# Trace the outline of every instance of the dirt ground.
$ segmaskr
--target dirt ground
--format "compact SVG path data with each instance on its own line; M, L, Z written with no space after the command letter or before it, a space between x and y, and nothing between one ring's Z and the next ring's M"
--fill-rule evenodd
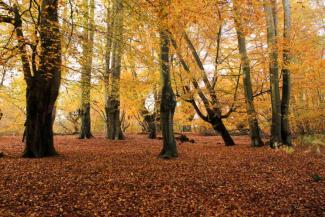
M55 145L61 156L41 159L23 159L19 157L23 149L23 145L18 137L0 137L0 150L7 155L0 159L0 216L138 216L282 216L325 216L325 155L298 149L291 153L266 147L256 149L250 148L248 137L236 137L237 146L225 147L219 137L188 136L197 142L179 144L179 158L174 160L157 159L162 140L148 140L144 135L128 135L125 141L108 141L101 137L85 141L71 137L55 136Z

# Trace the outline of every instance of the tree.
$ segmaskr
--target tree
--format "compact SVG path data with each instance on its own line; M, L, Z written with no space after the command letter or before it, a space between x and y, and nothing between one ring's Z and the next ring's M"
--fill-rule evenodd
M37 50L37 41L31 45L33 53L31 60L33 62L29 62L26 46L26 41L24 37L22 16L17 5L10 6L1 1L1 7L8 11L9 15L5 16L0 15L0 22L6 22L14 25L25 79L27 85L26 94L26 99L27 103L26 107L27 115L25 125L24 139L25 143L24 157L41 157L52 156L57 154L53 144L53 111L59 90L61 77L61 49L60 34L58 18L58 0L43 0L39 12L39 37L40 43L39 66L35 64L35 57Z
M92 137L91 129L90 104L91 77L92 67L92 61L94 34L94 13L95 5L94 0L83 0L84 13L83 20L83 33L82 46L83 50L81 76L81 92L82 90L81 99L81 125L79 139L88 139Z
M289 119L289 110L291 91L291 75L290 71L289 66L291 59L290 49L288 44L291 39L291 15L290 0L283 0L284 20L284 25L283 36L284 40L283 57L283 64L282 68L283 82L282 92L281 111L281 129L282 143L291 147L292 143L291 138L291 133Z
M277 148L281 143L281 106L279 84L279 75L278 70L279 72L278 59L278 51L277 28L277 22L276 5L275 1L265 0L264 3L264 8L266 20L267 28L267 38L269 57L270 86L271 92L272 115L271 136L270 147Z
M175 111L176 105L176 98L171 86L170 72L169 65L169 43L170 45L168 34L166 30L163 30L159 33L160 37L160 42L161 52L160 56L161 66L161 97L160 110L161 124L163 140L163 148L160 154L161 157L166 158L172 158L178 156L176 143L173 130L173 119Z
M205 121L211 124L214 130L221 134L222 137L226 146L231 146L235 145L235 144L224 124L223 119L227 118L234 110L234 103L231 107L226 114L222 114L221 108L215 89L216 82L216 78L214 78L211 84L207 76L207 72L205 70L198 54L186 32L184 32L184 36L187 44L194 58L197 65L201 72L201 76L203 83L207 90L204 94L198 82L194 78L190 79L193 86L196 93L197 92L200 99L203 102L204 108L206 111L206 115L201 111L194 98L184 99L192 104L197 114ZM171 40L174 48L176 52L178 58L183 68L187 73L191 73L190 67L183 57L179 50L178 46L175 39L171 35ZM183 88L185 94L193 95L190 93L193 92L189 86L185 85ZM206 93L209 97L209 98L205 95ZM219 31L222 32L221 28Z
M248 117L248 122L250 131L251 145L254 147L258 147L263 146L263 142L260 135L260 131L257 116L254 105L253 98L253 93L251 79L250 65L250 61L247 53L246 44L246 40L243 27L242 15L240 12L237 1L234 1L234 13L235 11L234 17L238 42L238 47L241 58L242 65L243 71L243 78L244 92L246 104L246 108Z
M161 86L161 90L160 113L160 119L162 132L163 142L163 147L159 155L163 158L168 159L178 157L177 147L173 129L173 120L176 107L176 98L171 85L170 64L170 41L168 32L166 27L167 25L168 15L167 6L169 2L164 3L160 0L160 9L159 14L160 22L160 30L159 34L160 44L160 64Z
M123 49L123 19L124 15L123 10L123 0L113 0L113 12L111 29L108 23L107 33L106 68L105 80L106 86L106 119L107 131L106 136L107 138L116 140L123 139L123 133L121 129L120 112L120 85L121 65ZM107 21L109 24L109 12L108 10Z

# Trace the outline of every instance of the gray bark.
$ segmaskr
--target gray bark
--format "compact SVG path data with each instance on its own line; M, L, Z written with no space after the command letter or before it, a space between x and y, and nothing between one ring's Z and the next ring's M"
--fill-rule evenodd
M284 29L283 36L284 40L283 59L283 65L282 69L283 81L282 95L281 108L281 127L282 143L286 145L291 146L292 144L291 137L291 133L289 119L289 110L291 90L291 75L290 70L288 66L290 64L291 56L288 43L290 42L291 36L290 38L291 32L291 16L290 1L288 0L283 0L282 3L283 3L284 15Z
M280 146L281 142L281 104L280 100L279 79L279 75L278 70L279 72L278 61L278 45L276 35L277 33L275 24L277 23L275 18L277 14L274 14L275 9L274 8L274 4L267 0L264 0L264 6L267 28L267 39L269 54L269 60L270 82L271 95L272 113L271 138L270 145L274 148Z
M107 138L116 140L123 139L123 133L121 129L120 112L120 84L121 64L123 48L123 0L114 0L113 3L113 15L112 44L111 59L112 57L111 74L110 78L111 82L111 88L108 95L106 107L107 121L108 122L107 127Z
M251 145L254 147L258 147L263 146L263 142L260 135L259 125L258 123L257 114L255 110L253 99L253 93L251 79L250 61L247 53L246 44L246 40L243 31L242 21L239 9L236 1L234 1L234 9L236 13L235 16L236 29L238 42L238 46L242 64L243 68L243 78L244 92L246 104L246 108L248 117L248 122L250 131Z

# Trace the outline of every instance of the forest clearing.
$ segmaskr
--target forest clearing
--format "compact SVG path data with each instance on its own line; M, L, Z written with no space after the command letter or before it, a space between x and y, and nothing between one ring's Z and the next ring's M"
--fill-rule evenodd
M219 137L212 136L206 137L189 135L196 143L183 143L179 145L180 156L178 160L164 161L156 157L161 145L159 140L153 141L141 135L127 135L127 139L122 141L109 141L103 138L84 140L77 140L73 137L59 136L54 139L60 156L37 160L19 159L23 146L18 137L0 137L0 148L11 154L0 161L1 176L0 183L0 216L161 216L304 216L323 216L325 209L325 182L316 178L316 174L325 177L324 156L302 148L291 153L281 150L271 150L267 147L251 149L248 137L235 137L237 147L225 147Z

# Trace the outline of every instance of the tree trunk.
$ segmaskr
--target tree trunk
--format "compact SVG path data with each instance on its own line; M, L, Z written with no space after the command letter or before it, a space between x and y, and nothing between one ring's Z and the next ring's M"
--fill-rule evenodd
M236 28L238 43L239 52L241 56L241 60L243 67L243 78L244 92L246 104L246 107L250 132L251 144L254 147L259 147L263 146L263 142L261 138L260 133L257 116L254 105L253 98L253 93L251 81L251 77L250 64L249 58L247 53L245 36L243 32L242 25L242 21L239 9L236 1L234 1L235 18Z
M281 109L280 94L279 86L278 63L278 45L276 36L276 32L277 27L274 25L277 23L275 18L277 14L274 14L275 9L273 8L276 6L269 1L265 0L264 3L264 7L266 19L267 29L267 40L269 53L270 83L271 94L272 114L271 136L270 147L277 148L281 143Z
M112 40L112 35L113 37L112 30L113 32L112 24L113 26L112 17L112 13L111 9L109 5L107 5L107 14L106 21L107 25L106 42L105 60L106 64L104 79L105 85L105 106L106 120L105 118L106 126L106 138L113 138L113 136L110 129L110 117L111 104L110 99L111 101L110 94L110 86L111 66L111 60Z
M26 144L23 156L26 157L41 157L52 156L57 154L54 147L53 142L52 112L58 95L61 76L61 47L59 26L58 19L58 1L43 0L41 7L40 34L41 43L40 66L34 77L27 77L27 89L26 94L27 106L27 116L25 126L25 144Z
M79 139L88 139L92 137L91 128L90 105L90 96L91 82L92 60L93 47L94 29L94 10L95 6L94 4L94 0L90 0L88 4L88 0L83 0L84 11L84 15L83 32L84 36L83 41L83 58L82 63L81 86L82 91L81 104L81 125Z
M226 146L231 146L235 145L235 144L231 136L225 126L221 118L216 117L212 119L211 118L210 122L213 127L213 128L216 132L220 133L221 136Z
M167 31L160 31L160 46L161 52L160 56L161 66L161 93L162 93L161 97L160 112L161 122L163 141L163 148L160 154L161 157L168 159L173 158L178 156L176 143L173 130L173 119L176 106L176 98L172 89L171 85L169 59L169 39Z
M144 121L145 122L147 127L146 131L148 132L148 138L151 139L156 139L157 135L156 130L156 124L155 119L156 121L156 117L155 113L151 114L150 113L145 107L144 107L141 113L143 113L142 114Z
M111 87L109 95L109 99L107 99L107 122L108 120L107 129L107 138L117 140L124 139L123 133L121 129L120 112L120 82L121 66L123 38L123 0L115 0L113 3L113 10L114 18L113 25L112 58L112 70L111 83Z
M155 125L156 133L160 133L161 131L160 116L160 112L161 96L161 91L159 87L155 85L154 90L154 111L155 121L154 119Z
M291 83L290 68L289 70L288 66L290 63L291 57L288 43L290 42L291 28L291 16L290 1L288 0L283 0L284 18L284 31L283 35L284 39L283 60L283 65L282 69L283 79L282 98L281 105L281 129L282 143L286 145L291 146L292 144L291 137L291 133L289 119L289 109L290 101L291 87Z

